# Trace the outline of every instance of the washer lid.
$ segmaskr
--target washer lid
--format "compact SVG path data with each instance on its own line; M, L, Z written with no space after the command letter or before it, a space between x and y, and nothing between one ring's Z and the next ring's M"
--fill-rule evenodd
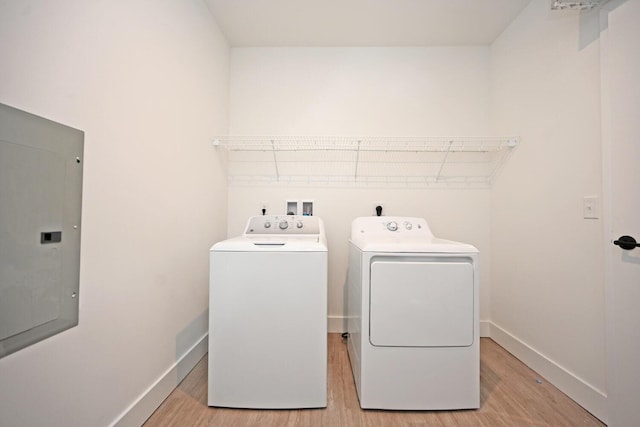
M326 243L320 240L319 236L282 236L240 236L216 243L211 247L211 251L248 252L326 252L327 248Z
M211 247L211 251L246 252L327 252L327 246L316 236L288 238L284 239L276 236L272 237L265 236L253 237L241 236L226 240L217 243Z

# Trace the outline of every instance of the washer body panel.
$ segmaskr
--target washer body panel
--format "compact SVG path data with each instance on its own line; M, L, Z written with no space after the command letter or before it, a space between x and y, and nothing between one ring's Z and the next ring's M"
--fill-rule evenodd
M264 240L242 236L213 245L210 255L209 373L208 402L210 406L265 409L309 408L327 406L327 249L323 237L279 236Z

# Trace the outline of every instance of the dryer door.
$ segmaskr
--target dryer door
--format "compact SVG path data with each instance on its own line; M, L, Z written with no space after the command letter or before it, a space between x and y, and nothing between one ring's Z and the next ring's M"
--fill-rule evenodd
M450 262L438 260L413 261L389 258L377 261L375 257L371 262L370 277L370 343L375 346L423 347L453 347L470 346L473 342L474 320L474 269L470 259L462 259Z

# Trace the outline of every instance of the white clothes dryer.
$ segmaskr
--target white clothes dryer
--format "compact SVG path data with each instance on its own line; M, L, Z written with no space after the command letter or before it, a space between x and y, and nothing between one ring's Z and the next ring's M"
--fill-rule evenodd
M208 405L224 407L281 409L327 407L327 248L323 222L316 216L277 216L260 216L250 218L243 235L214 244L210 252L210 283Z
M350 241L347 286L348 352L361 407L367 409L414 410L443 410L480 408L479 316L479 289L478 250L471 245L435 238L424 219L408 217L363 217L353 221Z

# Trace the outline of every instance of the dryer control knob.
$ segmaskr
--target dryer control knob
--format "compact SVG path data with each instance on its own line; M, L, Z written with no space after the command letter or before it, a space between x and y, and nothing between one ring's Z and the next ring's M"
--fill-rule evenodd
M264 224L264 228L269 228L271 227L271 223L270 221L266 221Z
M279 222L279 228L283 230L288 228L289 225L287 221L286 220Z
M301 221L297 221L296 226L299 229L303 228L303 222Z
M387 229L390 231L397 231L398 227L397 223L394 221L390 221L392 222L387 223Z
M412 225L411 223L407 221L407 222L404 223L404 225L407 230L411 230L413 226Z

